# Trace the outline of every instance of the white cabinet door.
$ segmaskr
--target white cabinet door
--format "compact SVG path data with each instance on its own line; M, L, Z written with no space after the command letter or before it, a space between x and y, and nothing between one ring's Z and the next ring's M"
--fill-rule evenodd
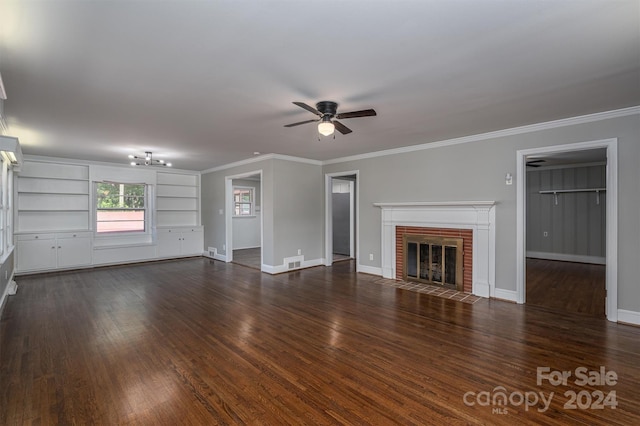
M56 242L55 238L51 238L41 239L35 236L34 239L17 241L16 246L17 251L16 256L17 265L16 266L17 271L24 271L37 270L52 269L56 268Z
M68 238L59 238L57 241L57 259L58 267L61 268L75 266L91 265L92 260L92 250L90 238L74 237Z
M204 244L203 239L203 233L201 229L195 229L188 231L184 231L182 234L182 254L187 255L201 255L203 252L203 248Z
M182 233L170 230L162 230L157 232L157 257L166 257L177 256L181 254L181 243Z

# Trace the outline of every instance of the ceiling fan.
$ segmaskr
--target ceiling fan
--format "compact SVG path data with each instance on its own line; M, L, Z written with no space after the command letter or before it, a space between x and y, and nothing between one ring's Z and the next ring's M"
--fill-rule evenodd
M541 167L541 164L538 163L543 163L547 160L541 159L534 159L532 160L526 161L526 166L528 167L532 167L536 168L537 167Z
M292 103L318 116L318 119L307 120L286 125L283 127L291 127L314 122L319 122L318 127L319 133L325 136L333 134L336 128L341 134L347 134L353 131L341 123L336 119L344 119L360 117L377 116L375 110L371 109L356 111L341 113L337 113L338 103L330 101L321 101L316 104L316 109L302 102L294 102Z

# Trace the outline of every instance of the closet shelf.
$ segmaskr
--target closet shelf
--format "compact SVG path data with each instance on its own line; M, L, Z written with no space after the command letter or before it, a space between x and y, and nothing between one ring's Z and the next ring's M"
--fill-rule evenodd
M573 193L596 192L596 204L600 205L600 192L605 192L607 188L586 188L582 189L569 189L547 190L542 190L538 192L541 194L554 194L554 204L558 206L558 194L567 193Z
M568 189L546 190L542 190L538 192L541 194L550 194L565 193L586 192L599 192L606 191L606 188L587 188L583 189Z

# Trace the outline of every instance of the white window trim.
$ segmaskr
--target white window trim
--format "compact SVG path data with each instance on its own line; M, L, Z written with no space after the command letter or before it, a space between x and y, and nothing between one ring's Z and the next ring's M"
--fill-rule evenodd
M91 210L92 218L91 225L95 239L108 241L110 239L118 240L127 239L137 239L141 237L145 238L153 234L154 224L152 223L154 206L153 204L154 196L153 185L146 183L118 182L111 181L92 181L92 201ZM131 185L145 185L145 196L144 219L145 231L97 232L97 185L100 183L124 184Z
M256 218L255 192L255 188L250 186L233 186L232 199L233 212L232 217L235 218ZM236 215L235 212L236 203L235 200L235 190L249 190L251 195L250 208L250 214L246 215ZM245 202L240 204L246 204Z

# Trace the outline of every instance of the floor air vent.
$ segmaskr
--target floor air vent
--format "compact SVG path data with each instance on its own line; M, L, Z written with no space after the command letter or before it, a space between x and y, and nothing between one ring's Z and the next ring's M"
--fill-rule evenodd
M299 269L302 267L302 263L304 260L304 256L302 255L298 255L300 256L295 256L287 258L285 258L283 263L287 266L287 270Z

